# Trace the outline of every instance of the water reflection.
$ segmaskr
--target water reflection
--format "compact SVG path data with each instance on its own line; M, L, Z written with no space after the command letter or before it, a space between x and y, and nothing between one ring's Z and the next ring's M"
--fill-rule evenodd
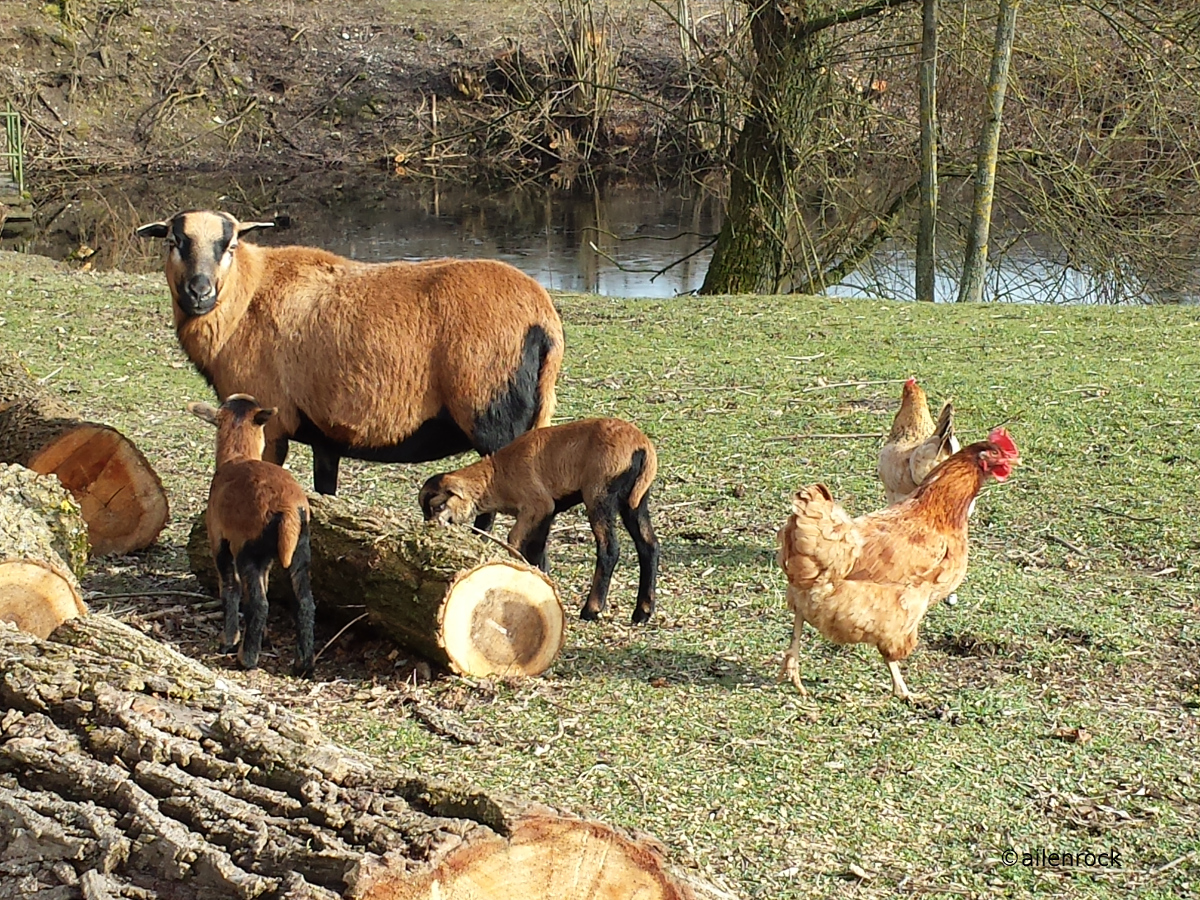
M317 176L174 176L170 178L114 178L76 182L38 199L38 233L21 248L61 259L84 244L97 251L93 265L148 272L160 266L159 249L131 237L133 227L190 208L224 208L243 220L285 216L289 227L255 233L255 241L265 244L308 243L353 258L371 261L449 256L501 258L515 265L551 289L636 297L670 297L699 288L711 257L711 237L720 229L721 199L695 185L610 184L593 191L552 191L536 188L489 191L470 186L405 183L390 178L325 173Z
M58 185L39 185L35 236L22 242L4 241L0 246L64 259L86 247L94 267L146 272L160 268L159 245L133 238L134 227L189 208L225 209L245 220L277 216L289 226L256 233L255 240L265 244L299 243L323 247L352 258L371 261L449 256L498 258L511 262L550 289L635 297L671 297L699 289L712 256L711 239L721 228L723 198L693 183L668 185L616 182L592 190L556 191L538 187L492 190L477 186L403 181L375 172L325 172L298 174L203 174L75 180ZM1055 249L1023 241L1006 245L1002 256L992 258L985 295L988 299L1027 303L1101 303L1134 296L1145 302L1198 302L1196 279L1172 292L1148 288L1132 274L1119 286L1064 265ZM912 300L915 280L914 263L908 250L885 246L830 294ZM937 301L957 299L957 271L952 261L936 280Z

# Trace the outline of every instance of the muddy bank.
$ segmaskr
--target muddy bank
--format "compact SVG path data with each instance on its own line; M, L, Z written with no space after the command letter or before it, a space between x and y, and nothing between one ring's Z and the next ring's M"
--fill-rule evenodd
M65 1L59 4L0 4L0 33L6 65L0 73L0 97L9 97L25 117L27 165L35 179L51 172L310 169L337 166L366 166L422 172L433 164L443 177L491 162L519 177L580 164L580 125L563 118L562 79L571 75L570 28L560 4L469 2L220 2L180 0L171 4L137 4L128 0ZM680 93L681 50L676 26L653 3L619 2L593 27L612 42L620 95L614 95L600 127L587 131L589 148L599 167L630 169L668 160L686 148L671 135L668 110Z

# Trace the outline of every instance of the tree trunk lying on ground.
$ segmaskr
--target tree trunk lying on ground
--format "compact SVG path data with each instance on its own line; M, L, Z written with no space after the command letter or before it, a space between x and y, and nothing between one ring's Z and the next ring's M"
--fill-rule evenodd
M62 621L86 613L77 580L86 565L87 529L77 505L56 478L41 475L19 466L0 464L0 621L12 623L24 631L45 639Z
M76 499L88 524L92 554L97 555L120 554L143 548L153 542L167 522L168 508L166 495L158 475L134 444L111 426L82 421L75 410L32 378L18 359L10 354L0 354L0 462L17 463L42 474L55 474Z
M0 704L9 710L0 719L0 898L214 898L404 900L435 897L456 900L520 897L524 900L680 900L731 895L668 869L655 842L534 804L435 783L331 744L306 721L221 679L216 673L106 616L94 615L68 621L45 642L0 624Z
M464 529L427 526L417 518L402 518L382 510L361 508L342 498L311 495L312 588L319 612L349 619L365 611L370 622L402 646L458 673L473 675L539 675L555 661L565 640L565 613L553 584L541 571L509 559L506 550ZM194 523L188 546L191 569L211 592L217 593L217 578L203 515ZM290 588L274 569L270 598L290 603Z

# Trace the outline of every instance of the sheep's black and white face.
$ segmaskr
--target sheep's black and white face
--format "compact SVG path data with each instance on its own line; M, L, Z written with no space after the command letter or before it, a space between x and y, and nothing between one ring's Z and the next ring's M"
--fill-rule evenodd
M222 283L233 265L239 236L252 229L271 226L268 222L239 223L237 219L226 213L206 211L185 211L168 220L141 226L136 232L139 236L163 238L166 244L165 271L174 301L185 316L201 316L213 310L218 302Z

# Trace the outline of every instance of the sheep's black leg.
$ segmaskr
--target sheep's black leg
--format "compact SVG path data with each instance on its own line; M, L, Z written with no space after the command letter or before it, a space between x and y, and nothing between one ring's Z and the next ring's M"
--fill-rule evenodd
M495 513L484 513L477 515L474 523L474 527L485 532L490 532L493 526L495 519Z
M239 662L247 669L257 668L268 612L268 602L266 594L266 585L270 567L270 562L263 564L253 559L243 550L238 559L238 574L247 596L246 625L238 654Z
M275 440L266 442L263 454L263 459L277 465L282 466L286 460L289 450L289 440L286 438L279 438Z
M339 453L326 447L313 444L312 449L314 468L314 486L316 491L321 494L335 495L337 491L338 473L341 457Z
M229 653L236 649L240 639L240 618L241 592L237 577L234 561L229 542L225 540L220 543L215 559L219 575L221 597L224 603L224 627L220 652Z
M636 510L630 507L627 500L621 503L620 510L623 523L631 536L636 547L639 561L639 583L637 603L632 615L632 624L641 624L649 620L655 608L656 581L660 555L659 546L649 516L649 494L647 493Z
M553 513L538 522L522 542L518 549L529 564L538 568L544 572L548 572L548 566L546 548L550 531L555 518Z
M597 560L589 595L580 613L581 619L594 621L607 606L607 597L612 575L619 558L619 547L615 530L617 499L611 494L607 494L596 502L594 506L588 509L588 517L596 540Z
M294 671L296 675L311 677L314 669L314 631L315 605L311 590L309 571L311 556L309 517L305 511L301 509L301 530L288 572L297 602L296 614L298 641L298 648Z

